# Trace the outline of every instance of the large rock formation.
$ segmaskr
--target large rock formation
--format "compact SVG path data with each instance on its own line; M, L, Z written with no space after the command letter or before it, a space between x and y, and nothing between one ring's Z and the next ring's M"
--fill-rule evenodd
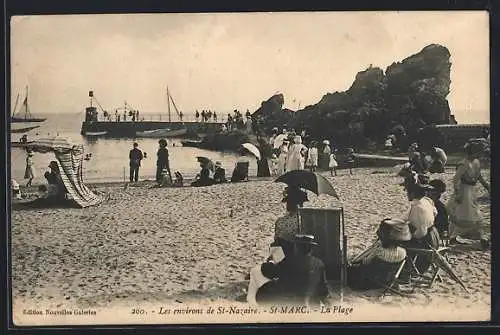
M446 47L433 44L425 47L422 51L388 67L385 72L381 68L371 67L358 73L351 87L345 92L328 93L316 104L295 112L283 109L284 98L281 94L273 96L263 104L254 114L263 117L266 132L275 126L295 127L297 131L308 129L313 139L332 139L337 147L353 146L359 149L365 148L374 143L382 143L384 138L393 130L400 139L399 143L406 143L416 138L417 130L425 125L450 123L450 110L446 97L449 93L450 81L450 54Z

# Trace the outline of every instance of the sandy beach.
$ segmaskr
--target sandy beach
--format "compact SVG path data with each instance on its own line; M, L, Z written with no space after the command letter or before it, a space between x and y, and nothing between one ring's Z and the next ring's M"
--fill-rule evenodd
M14 320L19 324L65 322L80 323L73 319L38 319L21 312L25 308L48 308L95 309L102 311L100 318L86 319L81 323L131 323L130 308L144 306L229 304L236 306L246 306L235 299L248 287L245 278L250 268L264 260L268 255L269 245L272 241L275 220L285 212L285 206L280 202L284 185L268 179L200 188L151 188L146 185L124 188L123 184L94 186L97 191L109 193L111 199L97 207L82 209L46 209L12 210L12 275ZM380 291L346 292L343 304L358 307L358 313L328 321L370 321L453 320L489 320L491 283L490 252L463 247L452 251L449 256L450 263L469 289L469 294L444 274L442 282L436 282L432 288L417 288L411 298L390 295L380 300ZM328 177L340 195L340 201L327 196L309 193L308 207L344 206L345 224L348 237L348 254L350 259L374 242L376 228L382 218L403 216L409 207L400 179L391 168L373 169L356 169L353 176L343 169L336 178ZM485 190L478 186L477 190L488 233L490 228L490 202ZM432 176L444 179L450 192L454 169L447 169L445 173ZM162 319L150 316L135 320L139 323L162 323ZM274 320L269 315L249 316L252 322ZM290 320L301 321L314 320L292 315ZM419 313L399 313L417 308ZM231 322L251 322L234 317ZM383 306L391 308L393 312L383 313ZM213 318L205 322L224 322ZM452 194L445 192L444 201ZM172 317L168 322L181 322ZM483 174L489 178L489 169Z

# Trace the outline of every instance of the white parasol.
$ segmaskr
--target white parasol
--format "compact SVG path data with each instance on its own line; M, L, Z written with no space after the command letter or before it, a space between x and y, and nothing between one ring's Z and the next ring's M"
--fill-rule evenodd
M246 149L258 159L260 160L261 158L261 154L258 148L254 145L250 143L243 143L242 146Z

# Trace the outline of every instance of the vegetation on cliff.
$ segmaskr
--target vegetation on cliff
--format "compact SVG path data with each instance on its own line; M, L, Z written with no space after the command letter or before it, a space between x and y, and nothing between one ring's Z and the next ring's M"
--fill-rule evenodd
M352 85L347 91L328 93L318 102L295 112L283 108L285 97L281 94L275 95L263 103L253 115L263 119L264 131L268 132L274 127L292 127L299 131L305 128L311 135L311 139L328 139L334 142L337 147L353 146L359 149L369 147L376 143L383 143L383 139L390 133L395 133L403 147L416 137L418 129L426 125L435 124L448 124L450 119L450 109L446 99L450 88L450 54L447 48L440 45L433 44L427 46L418 53L407 58L400 62L391 64L385 71L377 67L371 67L357 74Z

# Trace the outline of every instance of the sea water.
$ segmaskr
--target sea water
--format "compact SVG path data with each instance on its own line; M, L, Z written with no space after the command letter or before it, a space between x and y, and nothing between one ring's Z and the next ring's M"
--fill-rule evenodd
M138 142L140 149L148 155L141 163L139 180L154 179L156 172L156 153L158 149L158 139L141 138L131 139L86 138L80 135L82 119L83 115L48 114L45 122L37 124L41 126L27 133L29 141L44 137L59 136L69 138L73 142L83 144L85 153L91 153L91 159L83 161L84 180L89 183L100 182L116 182L129 180L129 160L128 156L134 141ZM170 158L171 172L180 171L185 178L192 178L199 172L200 168L196 158L198 156L206 157L214 161L220 161L226 170L226 177L230 177L238 157L236 153L212 151L188 147L182 147L181 139L167 139ZM11 177L20 183L24 184L24 174L26 166L26 152L24 148L11 147ZM33 159L35 166L36 177L34 183L38 184L44 182L43 174L49 170L48 165L55 157L53 153L34 153ZM250 176L256 175L257 167L256 160L251 160L249 171ZM11 142L18 142L22 134L11 134Z

